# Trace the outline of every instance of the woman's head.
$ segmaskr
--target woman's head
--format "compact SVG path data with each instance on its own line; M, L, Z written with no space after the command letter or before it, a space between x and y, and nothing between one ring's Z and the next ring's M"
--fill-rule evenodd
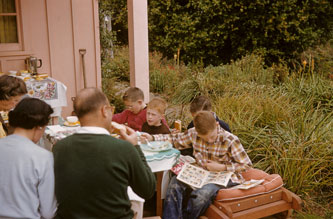
M36 127L43 127L47 125L50 119L50 115L53 113L53 109L48 104L41 100L34 98L24 98L23 100L18 103L14 110L9 112L9 125L15 128L32 129Z
M9 110L15 107L15 106L20 100L23 95L27 93L27 89L25 83L22 79L11 76L5 75L4 75L0 77L0 110L8 111Z

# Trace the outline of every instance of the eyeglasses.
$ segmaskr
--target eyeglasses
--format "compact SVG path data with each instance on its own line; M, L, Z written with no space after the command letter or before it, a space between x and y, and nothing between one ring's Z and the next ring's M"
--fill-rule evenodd
M126 108L131 109L134 107L131 105L125 105Z
M106 108L110 109L112 113L113 115L114 113L115 107L113 106L106 106Z

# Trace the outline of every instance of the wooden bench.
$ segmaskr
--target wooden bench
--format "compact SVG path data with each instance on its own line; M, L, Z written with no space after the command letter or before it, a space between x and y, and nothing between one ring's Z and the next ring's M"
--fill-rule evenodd
M291 217L292 211L293 209L300 210L302 201L298 196L286 189L282 187L275 191L268 193L255 196L252 197L229 201L214 201L212 205L211 204L204 215L210 219L228 219L226 218L241 219L260 218L280 213L282 217L287 218Z
M256 169L250 169L242 174L245 180L253 179L258 180L263 179L264 182L252 188L245 190L228 188L230 189L223 189L219 191L217 196L205 213L205 216L211 219L238 218L236 219L245 218L260 218L273 215L279 213L283 218L287 218L291 216L293 210L300 210L302 201L297 195L282 187L283 183L282 178L277 174L268 174L263 171Z

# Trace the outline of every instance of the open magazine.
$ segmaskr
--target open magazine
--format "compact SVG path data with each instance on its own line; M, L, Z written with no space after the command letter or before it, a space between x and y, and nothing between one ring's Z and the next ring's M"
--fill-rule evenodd
M229 179L231 178L232 172L213 172L205 170L202 168L192 165L189 163L185 162L182 166L181 170L178 174L177 179L195 188L200 188L205 185L211 183L220 185L225 186L227 186Z

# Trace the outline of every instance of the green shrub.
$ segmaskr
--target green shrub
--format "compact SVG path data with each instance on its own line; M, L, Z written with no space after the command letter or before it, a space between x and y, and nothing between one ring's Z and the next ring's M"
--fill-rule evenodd
M103 77L112 77L120 81L124 81L129 82L130 80L129 56L129 52L128 47L116 47L115 50L115 56L114 58L110 58L103 64L102 68L102 73Z
M182 74L182 71L186 70L183 65L179 66L175 65L175 63L168 61L165 58L164 60L161 54L157 52L152 52L154 53L150 53L149 60L150 88L151 92L159 93L163 93L167 95L168 95L167 92L172 91L177 83L180 74Z
M217 65L241 58L245 54L258 51L263 54L267 63L277 62L281 59L287 60L295 57L310 46L325 41L331 37L333 22L329 15L333 14L333 8L331 2L326 0L319 0L299 1L295 0L287 1L257 1L200 1L196 0L180 1L169 1L149 0L149 35L150 49L162 52L166 57L172 58L180 48L180 59L186 63L200 63Z

